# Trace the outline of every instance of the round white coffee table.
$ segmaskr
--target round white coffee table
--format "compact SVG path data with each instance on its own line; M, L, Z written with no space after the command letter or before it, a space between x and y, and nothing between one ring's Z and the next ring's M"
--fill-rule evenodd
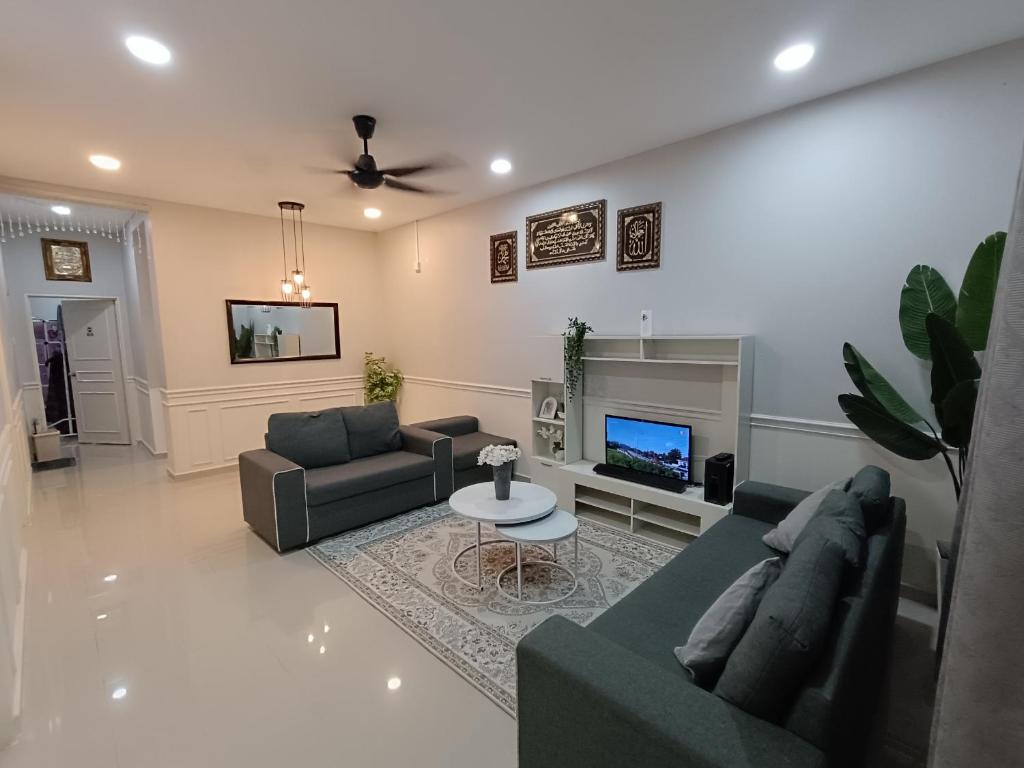
M493 482L478 483L458 490L449 499L449 504L454 512L476 523L476 542L457 553L452 562L453 573L463 583L483 589L482 579L481 546L510 543L506 538L481 541L481 523L489 523L497 525L526 523L548 516L555 509L557 502L554 492L536 484L513 481L509 500L500 501L495 498ZM459 575L456 567L460 556L473 549L477 551L477 580L476 585Z
M514 599L532 604L549 604L563 600L574 593L578 585L577 577L578 559L578 522L575 516L562 509L557 509L544 518L531 522L514 525L495 525L498 535L515 543L516 553L516 563L502 570L497 577L497 588L505 597L514 598L501 587L502 576L515 568L517 576L517 594ZM541 565L562 570L572 576L572 586L566 594L550 600L523 600L522 593L523 565ZM526 544L539 545L552 543L552 561L542 560L522 560L521 547ZM573 566L572 570L557 562L557 543L572 537L574 543Z

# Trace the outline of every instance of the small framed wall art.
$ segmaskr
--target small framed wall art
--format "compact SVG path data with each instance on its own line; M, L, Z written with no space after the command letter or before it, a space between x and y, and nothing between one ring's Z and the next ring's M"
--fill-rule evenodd
M599 200L527 217L526 222L526 268L529 269L602 260L605 256L605 222L606 200Z
M490 236L490 274L492 283L517 282L518 275L517 231L513 231Z
M618 271L624 271L656 268L660 267L661 216L662 202L658 202L619 210L617 228L617 252L616 267Z
M80 241L49 239L41 239L45 278L49 281L68 281L91 282L91 270L88 243Z

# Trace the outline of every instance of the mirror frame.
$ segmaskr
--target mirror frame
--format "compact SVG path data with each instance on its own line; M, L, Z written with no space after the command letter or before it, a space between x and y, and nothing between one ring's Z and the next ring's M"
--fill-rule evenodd
M282 301L245 300L225 299L229 346L229 358L231 364L276 363L296 362L310 360L341 359L340 340L339 304L330 302L313 302L309 303L310 308L320 307L333 308L335 349L333 354L305 355L297 357L243 358L236 358L234 350L237 340L234 329L232 310L233 305L251 306L294 307L302 310L300 303Z

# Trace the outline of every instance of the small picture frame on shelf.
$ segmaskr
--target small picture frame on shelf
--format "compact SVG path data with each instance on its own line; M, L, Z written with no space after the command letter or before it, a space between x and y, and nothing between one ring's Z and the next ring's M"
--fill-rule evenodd
M558 405L556 398L550 396L545 398L542 402L539 410L538 417L544 419L554 419L557 413Z

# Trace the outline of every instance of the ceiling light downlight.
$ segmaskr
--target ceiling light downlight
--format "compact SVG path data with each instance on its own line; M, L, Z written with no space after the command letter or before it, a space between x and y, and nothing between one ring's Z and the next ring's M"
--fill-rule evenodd
M493 173L500 175L508 174L512 169L512 164L507 158L496 158L490 163L490 168Z
M168 64L172 57L170 50L163 44L151 38L133 35L125 38L125 44L129 51L137 58L149 64L160 66Z
M115 171L121 168L121 161L114 157L101 154L94 154L89 156L89 160L92 165L103 170Z
M71 210L70 207L63 205L55 205L51 207L51 211L59 215L63 216L67 216L71 214Z
M379 209L371 207L364 209L363 214L365 218L372 219L379 219L382 215L382 211Z
M774 65L779 71L788 72L798 70L804 67L811 61L815 54L815 50L814 46L808 43L801 43L789 47L781 51L774 59Z

